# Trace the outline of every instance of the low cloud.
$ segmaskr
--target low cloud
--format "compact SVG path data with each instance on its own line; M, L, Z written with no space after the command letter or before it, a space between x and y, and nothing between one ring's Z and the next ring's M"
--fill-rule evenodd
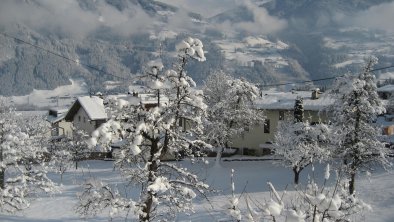
M236 5L236 0L158 0L160 1L168 4L173 5L182 9L200 14L205 17L208 18L218 14L235 7Z
M131 35L135 33L139 33L153 23L153 19L142 10L138 10L136 5L133 10L129 9L121 11L101 0L93 1L95 10L88 10L81 8L81 5L75 0L63 0L59 1L47 0L24 1L18 0L2 0L0 3L0 26L13 29L18 24L25 25L35 30L42 30L60 34L64 36L79 38L84 38L96 30L101 27L109 27L115 34L124 35Z
M265 34L274 33L283 29L287 26L287 22L285 20L269 15L268 11L264 8L258 7L256 4L249 0L214 0L216 1L208 0L159 0L162 2L177 6L184 10L191 11L202 15L207 18L214 16L218 14L234 8L242 6L247 8L253 15L253 21L247 22L231 23L230 21L226 21L222 23L216 24L212 24L213 28L221 31L226 34L231 35L240 31L244 31L253 34Z
M365 11L359 13L351 19L350 18L351 24L366 28L375 29L386 30L384 31L394 32L394 22L393 24L394 18L394 2L390 2L392 3L385 3L375 6L372 7Z
M180 32L184 31L195 32L203 31L204 25L197 25L191 21L188 12L193 12L201 14L206 18L236 7L243 6L247 8L253 15L253 21L236 23L225 22L221 24L214 24L213 28L220 30L226 33L246 32L252 34L264 34L273 33L283 29L287 26L287 22L269 15L266 9L259 7L249 0L164 0L159 1L173 5L180 8L174 15L168 17L167 24L162 24L158 18L147 14L139 5L135 5L130 2L124 3L128 6L121 10L109 4L104 0L85 0L81 1L73 0L63 0L59 1L51 0L0 0L0 30L13 30L19 25L26 26L38 32L42 31L68 37L79 39L83 39L98 30L108 30L113 34L125 37L140 33L163 30L167 30Z
M254 18L253 22L243 22L235 24L238 29L246 31L252 34L268 34L277 32L287 27L287 21L273 16L269 15L268 11L265 8L259 7L256 4L249 0L238 0L238 4L247 8L252 13Z

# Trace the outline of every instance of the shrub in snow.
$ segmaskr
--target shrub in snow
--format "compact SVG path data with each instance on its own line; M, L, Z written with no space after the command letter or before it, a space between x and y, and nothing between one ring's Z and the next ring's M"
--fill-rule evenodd
M169 220L179 212L192 212L192 200L199 194L204 194L208 189L208 185L200 181L198 177L186 169L179 167L177 163L163 162L164 158L172 158L177 159L184 156L192 158L201 154L200 149L210 146L199 139L203 132L202 121L206 114L206 106L203 100L203 92L193 89L196 83L186 74L185 66L189 58L197 59L201 61L205 60L202 48L202 43L197 39L188 38L176 47L179 53L179 62L174 69L164 71L160 60L148 64L146 74L143 79L152 83L147 85L156 93L157 106L146 109L142 104L138 105L126 104L119 106L119 101L115 100L108 101L108 112L112 118L95 131L91 140L92 145L98 144L103 147L110 145L114 141L121 141L119 151L115 157L115 164L129 184L134 184L141 188L140 198L134 200L120 192L114 187L102 183L87 181L84 191L79 197L80 201L77 211L83 214L94 214L105 208L110 208L112 213L123 211L133 211L140 221ZM163 97L167 98L165 103L161 103Z
M47 176L46 165L45 159L47 150L44 145L48 138L44 135L49 131L49 127L43 119L33 117L26 120L19 115L9 106L10 102L0 96L0 207L1 211L12 212L24 209L29 206L31 198L40 193L49 193L57 191L55 185Z
M335 185L331 187L326 186L326 183L329 178L329 166L327 166L324 183L320 187L312 178L302 190L300 186L291 194L285 192L282 196L276 191L274 186L269 182L267 184L271 192L271 199L263 202L252 198L246 198L247 209L243 211L248 221L272 221L295 222L313 222L322 221L326 222L343 221L358 221L366 210L371 210L371 207L353 195L349 195L347 191L347 185L342 178L341 173L338 173ZM253 206L249 203L257 203Z
M241 221L242 217L242 215L241 211L238 206L239 202L239 198L235 197L235 193L234 176L234 171L232 168L231 173L231 189L232 193L227 209L228 207L228 212L231 217L236 221Z

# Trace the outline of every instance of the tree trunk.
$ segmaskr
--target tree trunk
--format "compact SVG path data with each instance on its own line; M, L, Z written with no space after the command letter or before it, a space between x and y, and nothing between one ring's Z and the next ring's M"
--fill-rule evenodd
M3 189L4 189L5 185L5 169L1 169L0 172L0 188ZM0 160L2 163L3 159L3 146L1 146L0 151ZM3 133L1 136L0 134L0 138L5 138ZM0 145L1 144L6 141L4 141L3 139L0 141ZM4 127L2 123L1 128L3 128Z
M149 160L151 163L149 166L148 182L147 185L148 186L154 182L156 177L156 174L158 170L158 163L155 156L159 149L158 145L159 141L158 139L154 140L151 140L152 146L151 144L150 156ZM151 213L153 209L153 199L156 194L151 191L147 191L146 196L146 200L144 201L144 205L142 210L144 214L145 215L140 215L140 221L143 222L149 221L153 218L151 218Z
M353 195L355 190L355 180L356 172L354 171L353 170L350 174L350 178L351 176L349 183L349 191L350 195Z
M216 165L220 164L220 161L222 157L222 153L224 152L224 147L218 147L217 149L217 153L215 163Z
M0 170L0 188L3 189L4 189L5 185L5 172L4 171L6 170Z
M294 167L293 169L294 175L294 184L298 185L299 183L299 176L301 171L298 167Z

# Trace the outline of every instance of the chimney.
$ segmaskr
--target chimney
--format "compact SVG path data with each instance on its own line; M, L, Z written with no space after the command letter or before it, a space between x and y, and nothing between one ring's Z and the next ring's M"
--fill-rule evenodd
M311 95L312 100L320 99L319 98L321 93L319 88L315 88L317 89L312 90L312 97Z

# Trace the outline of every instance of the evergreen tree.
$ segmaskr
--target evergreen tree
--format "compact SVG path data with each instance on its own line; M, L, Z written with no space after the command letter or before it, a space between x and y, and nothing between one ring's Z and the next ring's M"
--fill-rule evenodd
M370 60L363 71L359 76L355 77L348 75L338 80L333 90L336 96L336 100L331 109L333 126L335 126L335 131L332 135L336 135L335 142L337 147L335 153L338 157L342 158L347 172L350 176L349 181L349 190L350 194L354 194L355 186L356 173L363 168L369 167L373 164L384 166L388 166L389 162L387 158L388 151L384 144L378 138L381 131L374 123L378 115L384 113L385 109L376 91L377 89L375 81L375 77L371 74L371 70L375 62Z
M297 122L303 122L304 120L304 113L303 98L301 97L297 97L295 101L294 110L294 121Z

